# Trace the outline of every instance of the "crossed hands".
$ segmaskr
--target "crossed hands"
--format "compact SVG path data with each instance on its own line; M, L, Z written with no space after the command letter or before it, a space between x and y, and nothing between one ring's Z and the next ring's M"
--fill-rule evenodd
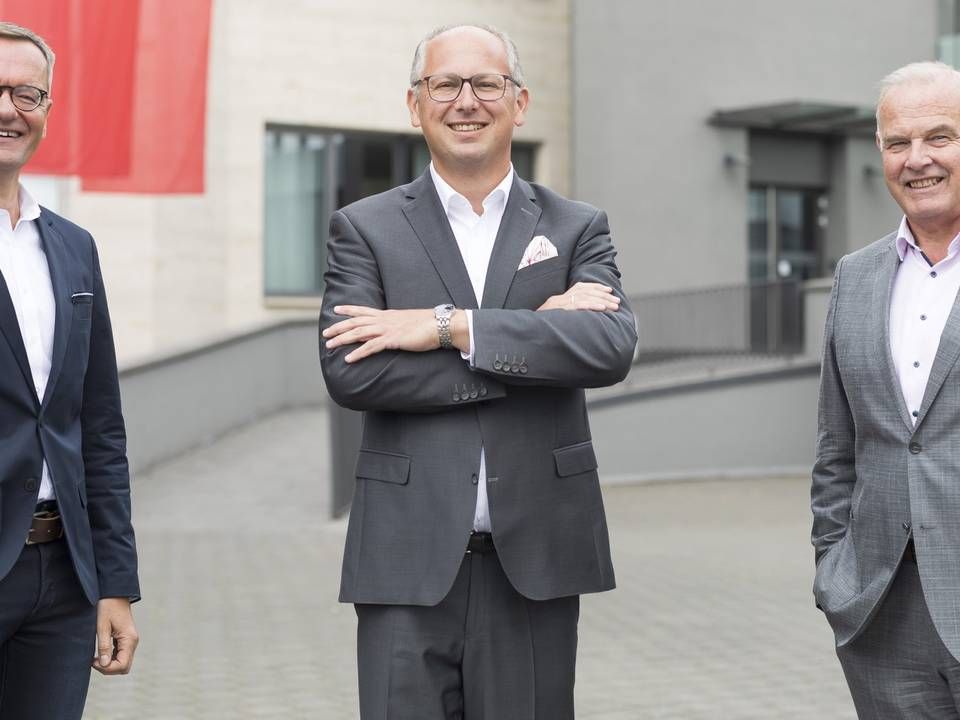
M360 343L359 347L347 354L344 359L349 364L385 350L400 350L414 352L430 351L440 348L435 316L432 309L382 310L364 306L342 305L334 307L334 313L347 317L322 331L326 348L331 350L340 346ZM621 302L610 287L598 283L578 282L561 295L550 296L537 310L581 310L603 312L616 312ZM458 309L451 319L451 330L454 346L464 352L469 352L469 337L465 313Z

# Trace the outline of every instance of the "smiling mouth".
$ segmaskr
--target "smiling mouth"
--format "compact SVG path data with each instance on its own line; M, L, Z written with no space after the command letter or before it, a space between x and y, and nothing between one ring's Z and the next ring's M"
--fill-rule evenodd
M938 177L931 177L908 181L904 184L911 189L924 189L936 186L943 181L944 178Z
M487 125L484 123L474 122L472 123L452 123L448 124L449 128L456 132L474 132L482 129Z

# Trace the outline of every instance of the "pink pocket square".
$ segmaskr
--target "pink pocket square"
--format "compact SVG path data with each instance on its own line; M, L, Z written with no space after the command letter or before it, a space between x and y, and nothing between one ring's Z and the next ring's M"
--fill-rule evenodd
M538 235L533 238L527 247L524 253L517 270L519 270L547 259L559 256L556 248L546 236Z

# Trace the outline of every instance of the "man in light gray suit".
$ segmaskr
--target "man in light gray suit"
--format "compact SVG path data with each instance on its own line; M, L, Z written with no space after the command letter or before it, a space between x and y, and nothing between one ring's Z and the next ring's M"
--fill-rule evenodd
M515 175L510 160L512 133L523 123L529 99L513 42L493 28L462 26L432 32L416 49L407 100L412 124L423 131L433 162L414 182L350 205L332 216L322 316L321 362L328 389L336 403L364 411L363 437L356 468L356 487L344 555L340 600L356 604L361 718L368 719L564 720L572 717L579 595L614 588L607 529L582 388L618 383L628 372L636 339L633 319L622 294L606 216L586 204L570 201Z
M818 441L812 488L813 534L817 566L813 593L835 632L839 657L860 718L960 718L960 497L960 306L956 300L960 281L960 72L940 63L916 63L897 70L884 80L877 108L877 139L888 189L905 214L897 231L838 262L826 325L820 397Z

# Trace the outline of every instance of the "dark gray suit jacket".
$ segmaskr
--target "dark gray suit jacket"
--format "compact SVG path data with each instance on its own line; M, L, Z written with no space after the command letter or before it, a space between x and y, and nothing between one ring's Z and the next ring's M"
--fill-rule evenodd
M955 303L945 326L915 425L901 393L890 350L889 317L892 288L899 262L894 233L842 259L838 265L827 318L821 381L816 464L813 471L812 502L817 566L814 593L835 631L839 646L852 641L866 626L890 586L909 537L913 536L926 603L938 632L951 653L960 658L960 390L960 304Z
M490 261L482 302L478 303L455 240L428 172L413 182L348 206L332 215L321 329L335 323L334 305L355 304L394 309L429 308L445 302L474 310L475 367L470 367L457 351L384 352L348 366L342 358L352 347L320 350L323 373L332 399L344 406L364 411L363 438L356 468L356 485L343 562L340 598L344 602L435 605L447 594L461 564L475 509L480 449L485 448L492 531L502 565L515 589L529 598L544 599L610 589L615 585L606 524L582 388L615 384L628 373L636 338L633 317L622 294L606 217L602 212L515 178ZM535 311L550 295L561 294L575 281L602 282L612 287L622 300L619 312ZM557 257L517 270L525 249L535 235L546 235L560 251Z

